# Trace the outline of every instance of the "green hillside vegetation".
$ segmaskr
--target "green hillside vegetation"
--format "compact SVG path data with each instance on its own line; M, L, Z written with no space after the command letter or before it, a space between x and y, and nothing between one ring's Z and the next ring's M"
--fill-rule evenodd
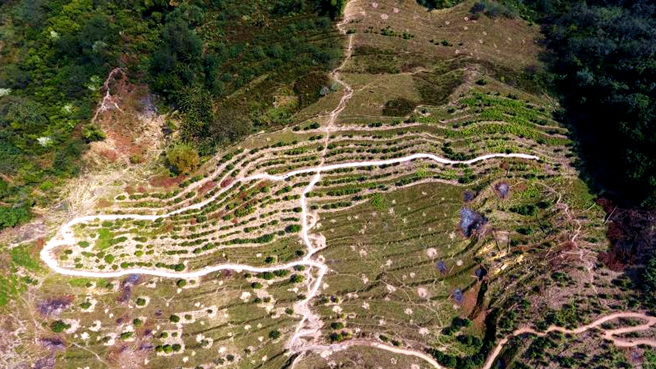
M612 0L589 2L565 0L529 1L522 3L513 0L495 3L494 7L506 9L503 13L541 23L547 49L544 56L551 68L545 79L560 98L564 109L558 114L560 119L569 123L576 141L583 176L600 195L608 197L624 207L650 209L656 208L656 98L656 8L651 1L641 0L627 2ZM631 231L612 238L613 250L622 248L623 258L632 263L647 266L639 274L636 290L645 292L642 301L647 307L653 307L653 280L656 249L650 241L643 242L638 240L648 240L651 231L648 225L632 224ZM480 2L473 6L471 11L478 14L489 14L492 2Z
M3 2L0 8L0 155L3 159L0 165L0 228L13 226L30 218L30 210L34 205L45 206L63 181L79 173L82 165L80 158L89 143L105 138L98 126L90 122L102 94L104 82L112 68L122 67L134 83L146 83L174 108L182 111L181 139L198 147L201 155L211 154L216 146L232 142L253 130L284 125L294 112L318 99L328 81L327 72L341 55L341 40L330 19L341 10L344 2L288 0L249 2L231 0L219 1L144 1L128 2L117 0L98 2L83 0L38 1Z

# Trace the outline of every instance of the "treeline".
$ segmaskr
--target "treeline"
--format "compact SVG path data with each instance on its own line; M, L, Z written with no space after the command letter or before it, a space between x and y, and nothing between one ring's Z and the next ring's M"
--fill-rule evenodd
M601 188L641 206L651 208L656 206L656 4L648 0L623 1L619 0L604 0L592 2L554 0L550 1L540 0L535 8L541 14L555 80L565 100L566 116L574 126L581 145L581 152L587 164L587 168Z
M217 146L233 141L254 130L286 123L292 114L313 102L327 92L327 72L341 56L341 38L331 22L341 11L344 2L325 0L266 0L255 2L231 0L189 0L178 3L161 0L128 1L124 0L23 0L0 3L0 173L0 230L31 218L29 210L33 205L46 205L58 185L81 170L80 158L90 141L103 139L103 131L89 122L101 97L103 83L112 68L123 67L133 81L148 83L152 90L182 112L181 141L208 156Z

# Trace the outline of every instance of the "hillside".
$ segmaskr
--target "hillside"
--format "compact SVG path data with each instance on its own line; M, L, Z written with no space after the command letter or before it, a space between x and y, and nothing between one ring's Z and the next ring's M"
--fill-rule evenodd
M102 70L106 86L80 97L95 107L67 133L69 140L83 140L84 129L104 132L105 139L85 149L84 174L71 180L60 177L57 207L44 200L43 210L35 222L0 233L0 366L9 368L650 368L656 361L655 321L651 296L656 288L656 265L645 271L617 268L619 253L609 253L614 239L607 204L597 198L580 173L576 136L559 120L561 106L546 85L541 27L520 17L475 10L477 2L467 1L443 9L427 9L424 1L277 2L219 2L94 7L94 12L108 12L109 25L144 17L157 26L136 27L145 44L128 41L115 53L136 58ZM0 107L32 100L48 109L62 109L32 89L34 82L0 99ZM13 196L23 191L35 197L40 180L28 185L25 168L2 176ZM58 141L52 152L15 151L16 163L41 162L61 149ZM3 53L19 70L28 62L15 52ZM654 290L639 289L632 280L645 276L645 285L654 282ZM274 41L287 56L275 54ZM45 33L52 20L42 20Z

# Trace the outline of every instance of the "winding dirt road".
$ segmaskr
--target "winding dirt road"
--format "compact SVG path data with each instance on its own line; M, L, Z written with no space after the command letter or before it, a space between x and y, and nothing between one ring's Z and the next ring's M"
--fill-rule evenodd
M646 330L656 326L656 317L637 312L617 312L600 318L589 324L571 330L557 326L550 326L545 332L539 332L529 328L520 328L507 337L501 340L490 355L482 369L491 369L495 360L500 353L507 342L514 337L525 334L532 334L542 338L551 332L560 332L566 334L580 334L592 329L601 329L604 338L619 347L635 347L641 345L646 345L656 347L656 339L643 338L627 339L615 337L616 335ZM604 329L600 327L604 323L621 318L630 318L644 320L644 324L613 329Z
M434 358L427 354L419 351L415 351L375 342L364 340L351 340L339 344L323 345L309 345L304 347L299 351L308 352L306 351L315 352L328 352L332 353L341 351L353 347L361 346L370 347L383 350L390 352L407 356L411 356L419 358L425 361L435 368L440 369L444 369Z

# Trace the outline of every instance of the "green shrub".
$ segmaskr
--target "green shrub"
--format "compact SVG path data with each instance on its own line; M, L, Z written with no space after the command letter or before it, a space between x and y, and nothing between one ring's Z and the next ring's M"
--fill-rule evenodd
M289 225L285 228L285 232L290 233L297 233L301 231L301 226L296 224L291 224L293 225Z
M124 339L123 340L130 338L134 335L134 332L128 331L124 332L123 331L120 335L120 339Z
M178 143L171 149L166 154L167 161L173 168L175 172L183 174L189 173L196 169L199 163L199 156L197 151L191 146L186 144Z
M81 308L85 310L90 308L92 304L90 303L92 302L86 301L84 302L79 305L80 307Z
M332 322L330 325L331 329L336 330L342 329L344 327L343 323L339 322Z
M72 327L70 325L66 323L61 320L56 320L58 321L54 321L51 325L51 330L56 333L60 333Z
M101 141L105 139L107 137L106 136L102 130L97 126L92 124L85 127L83 131L83 136L87 142Z
M0 230L7 227L12 227L20 223L24 223L31 219L32 216L28 209L28 208L22 206L16 207L12 207L0 206Z

